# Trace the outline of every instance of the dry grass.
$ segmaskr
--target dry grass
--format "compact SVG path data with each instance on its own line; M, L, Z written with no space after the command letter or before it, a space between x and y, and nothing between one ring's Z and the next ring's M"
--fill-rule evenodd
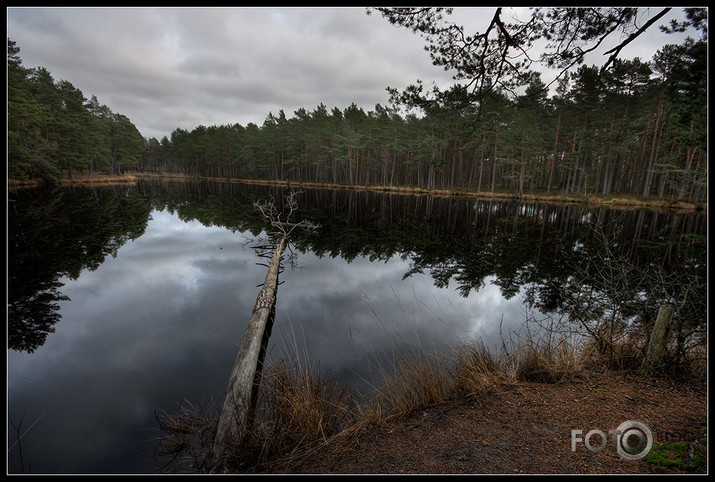
M554 341L539 341L519 345L511 356L514 378L521 381L532 381L553 383L568 377L575 376L583 371L587 352L582 349L579 343L566 337L561 337Z
M155 439L154 450L154 456L157 463L162 470L172 472L189 472L202 471L204 462L208 457L215 430L215 421L200 408L186 401L179 405L174 413L160 412L155 414L159 430L163 434Z
M690 357L685 368L694 381L701 380L708 380L708 350L706 345L699 345L690 350Z
M298 448L319 441L325 442L345 427L352 413L352 398L347 386L328 376L322 374L320 368L297 363L275 362L265 367L262 382L257 418L252 434L253 439L260 445L261 460L269 460L284 456L293 452Z
M620 371L627 370L637 370L641 369L645 358L645 352L647 344L647 340L634 336L630 336L616 342L611 346L605 349L599 349L598 344L592 340L587 345L588 354L585 358L586 365L590 368L603 368Z
M447 363L448 359L437 353L416 352L397 359L395 365L389 369L382 367L383 377L383 384L376 389L370 401L361 411L370 420L383 420L398 419L419 408L444 402L448 400L450 385Z
M306 363L281 361L268 364L264 370L254 425L248 437L232 456L228 469L237 472L259 472L287 467L327 445L337 448L349 444L355 435L371 425L391 423L407 416L416 410L443 403L456 398L480 398L499 385L526 382L558 383L591 370L639 370L643 359L643 348L637 339L623 339L608 356L598 352L595 344L564 336L535 341L521 338L517 346L509 352L504 347L495 355L479 341L465 341L450 349L442 349L432 346L393 343L390 362L379 365L382 382L366 399L358 401L351 393L348 386L322 373L320 367ZM175 471L201 472L210 469L203 465L209 450L215 424L196 407L188 404L180 407L176 414L157 417L164 436L158 440L156 452Z
M30 180L8 179L7 184L8 191L12 191L15 190L32 188L40 186L44 183L38 179Z
M109 175L105 173L98 173L100 172L91 173L84 171L73 171L71 178L66 174L60 179L60 185L64 186L75 185L93 185L116 184L130 184L138 182L140 175L135 172L128 172L118 175Z
M641 372L645 370L645 364L648 346L648 337L646 333L640 332L630 333L630 334L608 346L599 348L595 340L585 344L582 350L584 369L591 370L611 370L617 372ZM666 347L666 351L660 364L651 374L657 376L661 375L675 379L690 380L697 383L698 380L707 379L707 344L699 344L686 348L686 355L679 354L673 342L672 343Z
M234 450L228 468L235 472L260 472L282 470L329 445L338 450L354 441L354 436L371 426L392 423L408 416L416 410L458 399L483 397L498 386L523 382L558 383L595 370L640 371L647 340L633 336L621 340L607 353L600 352L596 344L583 339L554 333L542 339L522 334L508 344L503 341L501 349L494 353L478 340L463 340L448 348L424 343L415 336L405 338L403 325L399 334L384 323L379 313L372 307L390 348L380 357L375 357L378 380L367 397L358 399L350 392L350 387L322 373L320 367L294 354L294 361L273 362L264 367L254 425L245 441ZM215 426L190 405L181 408L178 414L160 419L160 427L165 434L157 452L183 471L205 471L204 462Z
M269 464L286 463L309 452L311 448L322 446L347 427L352 413L353 400L347 386L322 373L319 367L296 362L278 361L270 363L264 367L253 425L247 436L226 460L223 467L230 472L251 472L260 471Z
M353 412L353 402L347 386L322 374L319 368L287 362L274 362L264 367L262 381L253 426L248 435L224 462L225 469L234 472L249 472L280 459L288 459L298 452L303 452L317 443L323 444L347 427ZM214 469L210 464L210 450L215 430L215 420L200 409L185 401L173 414L162 412L156 416L162 435L155 440L155 458L165 472L209 472Z
M495 385L512 381L504 369L505 363L502 355L496 358L481 342L464 343L458 347L453 373L452 389L458 394L463 396L476 397L488 392Z

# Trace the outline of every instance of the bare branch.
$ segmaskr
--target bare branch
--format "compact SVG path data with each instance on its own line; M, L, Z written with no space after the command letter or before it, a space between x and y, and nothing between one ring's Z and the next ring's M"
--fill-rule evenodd
M559 70L552 84L585 59L586 54L594 51L618 30L629 37L606 54L610 55L602 71L613 63L623 48L663 17L671 8L664 9L638 29L634 22L638 15L638 7L534 7L530 18L524 21L504 22L502 8L497 6L485 30L467 35L465 27L448 21L441 13L450 13L449 9L405 7L389 8L375 8L393 24L408 28L422 36L427 42L426 49L430 54L433 64L455 73L452 78L459 83L443 91L436 87L428 92L422 90L420 82L407 88L400 96L395 89L389 88L393 102L401 103L411 108L417 107L426 110L434 106L447 106L459 109L477 105L477 114L481 113L481 104L490 92L499 87L517 97L519 88L529 83L532 76L531 68L537 62ZM548 41L546 52L537 59L530 58L530 50L535 42L543 39Z
M660 12L643 25L642 27L632 34L620 44L612 49L604 53L604 55L611 53L612 54L601 68L601 72L605 71L610 64L613 63L618 56L621 50L632 41L643 33L647 29L669 12L673 8L667 7Z
M287 210L285 221L281 220L282 212L278 212L274 198L260 202L256 201L253 205L261 214L264 219L284 237L288 238L293 231L298 228L310 231L315 231L320 228L320 225L307 220L303 220L297 223L291 222L291 217L298 208L298 202L297 197L302 192L293 190L285 196L285 203Z

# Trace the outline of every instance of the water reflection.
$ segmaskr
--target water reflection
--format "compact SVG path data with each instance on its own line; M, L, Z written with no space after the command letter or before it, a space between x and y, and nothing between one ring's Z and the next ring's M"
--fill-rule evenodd
M135 190L126 188L69 190L58 189L19 191L9 196L8 221L8 342L9 348L31 352L41 346L60 318L58 302L67 300L66 295L61 293L60 277L77 278L83 269L95 270L108 255L115 256L119 248L128 240L138 238L143 233L151 208L149 202Z
M210 183L146 183L137 189L124 187L16 193L9 210L8 411L15 423L22 418L24 430L39 419L22 441L23 459L35 473L148 472L154 468L150 438L155 435L154 409L169 410L185 399L197 404L220 401L265 268L259 266L250 245L264 234L262 221L250 204L268 194L282 200L281 189ZM450 344L461 337L481 337L488 345L500 343L499 331L522 323L525 298L542 299L542 306L558 306L559 294L570 278L563 254L588 257L593 223L609 228L614 217L623 221L612 231L614 247L644 266L654 263L676 269L692 258L704 265L705 217L633 212L590 211L579 207L544 206L333 191L307 191L301 195L302 212L295 215L323 225L317 236L297 236L293 241L299 267L282 272L275 325L268 355L274 357L303 355L358 385L372 376L367 354L389 353L390 335L409 343L417 337L424 343ZM21 472L16 446L8 455L10 472ZM15 442L15 433L8 433L8 444ZM29 311L30 300L41 308Z

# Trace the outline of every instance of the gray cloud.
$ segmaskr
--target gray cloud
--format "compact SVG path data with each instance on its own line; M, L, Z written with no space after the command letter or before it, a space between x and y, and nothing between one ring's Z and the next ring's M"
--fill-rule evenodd
M17 42L25 67L45 66L56 78L70 81L88 97L95 95L115 112L128 116L146 138L168 136L176 128L192 129L200 124L254 123L261 125L268 113L283 109L289 118L297 108L311 109L320 104L343 109L353 102L369 111L378 103L387 104L386 86L401 88L419 79L444 85L450 81L450 74L432 66L421 38L409 31L393 26L379 14L366 15L365 8L8 8L8 37ZM659 43L673 40L654 29L641 41L635 42L625 54L649 60ZM477 27L490 20L493 8L464 8L455 10L455 21ZM679 8L672 15L680 15Z

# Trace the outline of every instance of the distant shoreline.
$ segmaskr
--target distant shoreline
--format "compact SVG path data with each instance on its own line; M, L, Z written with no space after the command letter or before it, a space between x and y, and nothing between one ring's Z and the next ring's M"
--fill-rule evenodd
M426 189L417 187L399 186L332 184L305 181L263 180L214 177L208 177L176 173L152 173L132 171L119 175L111 175L100 173L73 172L71 178L66 173L59 182L61 186L83 185L133 184L142 179L156 179L185 181L204 180L218 182L279 186L312 189L346 190L384 192L409 195L429 195L435 197L448 197L471 198L483 200L506 200L532 202L551 204L581 204L591 207L603 207L617 209L647 209L655 211L694 212L707 214L707 203L670 202L656 199L641 199L632 197L614 196L604 197L595 195L583 196L552 194L525 194L520 196L515 193L477 191L466 188L444 189ZM31 180L27 181L8 179L8 190L38 187L43 184L42 180Z

